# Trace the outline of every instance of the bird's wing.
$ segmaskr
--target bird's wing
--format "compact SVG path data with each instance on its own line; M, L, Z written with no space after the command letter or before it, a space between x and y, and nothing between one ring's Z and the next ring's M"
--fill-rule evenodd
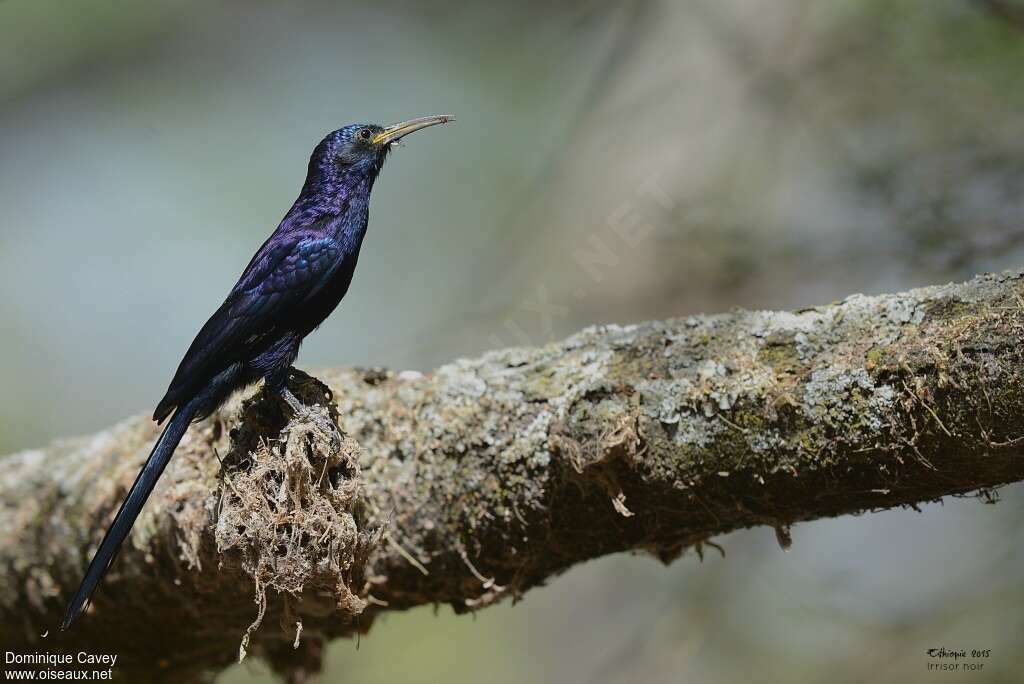
M157 407L153 418L161 421L190 394L228 365L243 356L247 350L259 345L263 336L273 333L291 311L314 295L327 283L342 260L342 249L334 239L321 236L300 235L284 241L271 239L258 251L224 302L200 330L182 360L165 396Z

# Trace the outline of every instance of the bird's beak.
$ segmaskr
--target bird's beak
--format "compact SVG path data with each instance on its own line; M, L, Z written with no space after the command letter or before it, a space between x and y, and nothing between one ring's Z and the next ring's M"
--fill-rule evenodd
M389 144L397 141L403 137L411 133L433 125L447 123L455 120L453 115L437 115L432 116L417 118L387 126L384 130L376 135L373 140L373 144Z

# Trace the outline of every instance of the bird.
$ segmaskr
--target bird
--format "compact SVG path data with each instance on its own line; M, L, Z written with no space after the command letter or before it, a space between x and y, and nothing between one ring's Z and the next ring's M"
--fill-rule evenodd
M263 380L269 390L278 394L296 414L310 413L287 387L290 370L303 340L331 314L349 290L367 226L371 190L386 158L398 142L411 133L455 120L451 114L416 118L391 125L349 124L326 135L312 152L305 180L297 198L272 234L255 253L222 304L203 325L181 361L166 392L152 415L157 424L167 423L111 523L65 613L60 629L67 630L82 615L190 424L212 414L234 391Z

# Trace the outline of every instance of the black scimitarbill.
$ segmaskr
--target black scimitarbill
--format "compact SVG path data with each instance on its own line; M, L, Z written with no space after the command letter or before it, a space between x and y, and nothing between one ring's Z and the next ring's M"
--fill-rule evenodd
M409 133L454 119L450 115L417 118L387 127L375 125L350 125L328 134L313 151L302 191L278 227L255 254L223 303L202 327L181 362L166 394L156 407L153 419L167 424L104 537L77 592L69 604L61 629L66 629L81 615L93 591L98 586L190 423L210 414L234 391L262 378L297 411L303 409L286 385L290 368L305 337L325 320L345 296L351 282L367 226L370 191L393 144Z

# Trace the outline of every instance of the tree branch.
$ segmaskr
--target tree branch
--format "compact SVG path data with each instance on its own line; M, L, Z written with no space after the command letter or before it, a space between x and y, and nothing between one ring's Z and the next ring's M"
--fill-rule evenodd
M305 402L327 405L346 433L324 433L309 416L290 420L280 402L253 389L191 429L83 622L68 634L38 635L51 628L158 431L146 418L132 419L94 436L4 457L0 469L0 501L4 505L0 558L0 637L11 650L105 650L119 653L118 674L161 671L178 681L229 665L252 621L257 620L245 646L289 672L316 670L324 641L367 628L379 612L441 602L466 612L522 593L580 561L624 550L643 550L667 561L730 530L757 525L775 526L782 544L793 522L907 505L1024 479L1024 350L1024 274L1008 273L895 295L851 297L840 303L794 313L746 312L586 330L566 340L535 349L510 349L452 363L428 375L372 370L335 370L293 380L293 389Z

